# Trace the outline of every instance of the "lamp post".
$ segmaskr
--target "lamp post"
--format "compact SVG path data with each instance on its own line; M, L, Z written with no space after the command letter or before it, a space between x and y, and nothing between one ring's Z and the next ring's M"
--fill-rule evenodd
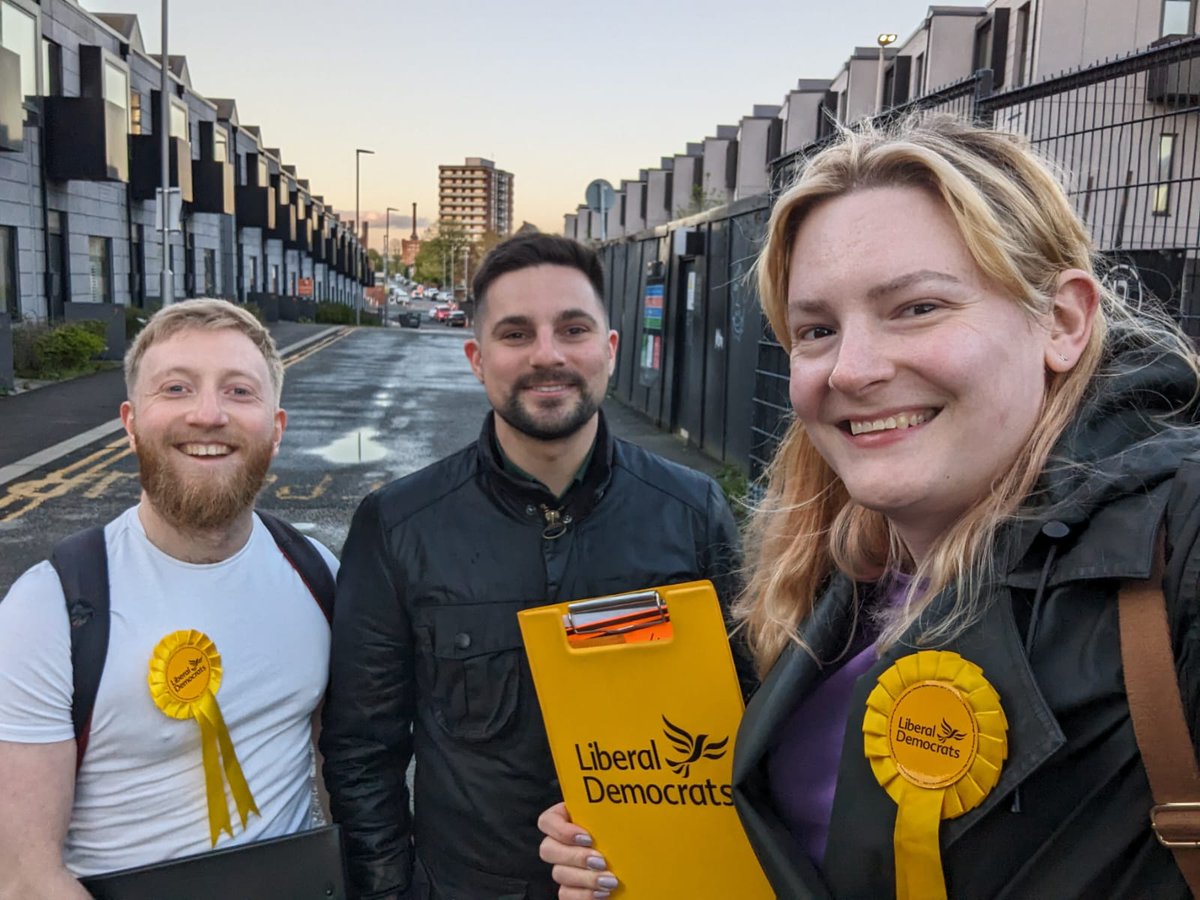
M390 245L389 241L390 229L390 213L394 211L399 212L398 208L386 207L385 214L385 235L383 261L383 266L385 295L383 313L383 324L386 328L388 315L388 307L390 300L389 269L389 263Z
M877 42L879 46L878 62L877 85L875 104L875 114L879 116L883 111L885 49L897 40L897 33L880 33L877 37Z
M169 0L161 0L161 51L160 134L161 170L160 174L161 194L160 198L162 221L162 266L160 272L160 300L163 308L173 303L173 274L170 263L169 184L170 179L169 162L170 105L169 94L168 15Z
M373 155L374 151L360 148L355 150L356 158L356 208L355 226L357 231L356 240L360 242L362 232L359 207L360 196L359 192L360 184L360 159L363 154ZM355 314L356 325L361 325L361 312L363 296L363 286L360 285L356 295Z

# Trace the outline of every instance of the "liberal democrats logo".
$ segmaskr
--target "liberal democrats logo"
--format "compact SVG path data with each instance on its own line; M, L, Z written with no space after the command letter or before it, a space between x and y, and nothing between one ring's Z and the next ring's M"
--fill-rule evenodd
M679 760L666 759L666 763L675 774L685 778L689 777L690 767L701 759L717 760L724 756L729 742L728 736L718 741L712 741L708 734L693 735L671 722L663 714L662 719L665 725L664 735L683 757Z

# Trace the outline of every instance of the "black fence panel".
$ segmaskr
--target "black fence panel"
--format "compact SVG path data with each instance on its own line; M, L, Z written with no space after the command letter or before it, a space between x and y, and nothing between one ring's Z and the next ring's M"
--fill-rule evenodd
M765 230L768 210L764 208L729 219L728 295L729 299L727 371L725 389L725 434L724 459L749 474L751 461L752 431L754 423L755 370L758 362L762 315L756 288L752 281L753 267Z
M673 264L673 283L670 295L674 307L672 320L676 326L673 344L673 376L675 388L672 411L673 424L692 443L700 443L703 427L705 375L704 365L707 304L704 300L704 257L676 258Z
M622 243L616 258L620 261L619 275L614 275L611 280L615 289L619 283L622 289L619 303L614 300L614 308L620 307L620 315L614 317L614 327L621 333L618 356L618 384L617 395L627 404L632 405L637 373L636 321L639 313L638 294L640 283L640 269L641 243Z
M728 369L729 302L729 239L731 219L709 222L705 243L707 268L703 284L705 289L704 304L706 315L703 355L703 366L705 376L701 430L698 438L701 449L715 459L724 460L727 428L726 413Z

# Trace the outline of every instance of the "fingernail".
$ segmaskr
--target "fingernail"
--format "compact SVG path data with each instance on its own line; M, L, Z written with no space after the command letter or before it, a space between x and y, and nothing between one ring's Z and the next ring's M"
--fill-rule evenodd
M573 839L575 844L581 846L590 847L594 844L591 836L585 833L577 833Z
M593 891L593 897L596 900L607 900L610 896L610 892L606 891Z
M604 875L597 878L597 883L600 887L608 890L612 890L618 887L619 882L616 878L610 875Z
M586 863L587 867L594 870L603 870L607 868L606 862L602 856L596 855L592 855L587 858Z

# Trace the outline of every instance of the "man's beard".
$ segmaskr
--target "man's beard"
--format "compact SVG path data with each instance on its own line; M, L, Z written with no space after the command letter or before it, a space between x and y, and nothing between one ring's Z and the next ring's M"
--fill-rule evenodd
M534 439L547 442L561 440L572 436L587 424L599 409L600 403L588 389L587 384L582 377L574 373L557 373L552 376L527 375L518 379L503 406L496 408L496 414L515 430ZM579 398L570 409L542 410L540 416L521 403L521 395L527 390L539 384L557 384L564 383L579 390Z
M243 459L232 474L222 477L195 472L185 476L171 460L171 454L178 452L173 447L182 441L169 440L161 442L146 441L135 430L140 481L146 495L157 513L173 527L190 532L213 531L226 528L253 506L255 500L264 483L273 454L273 445L270 439L259 444L239 443L237 452ZM197 443L212 442L215 438L190 438Z

